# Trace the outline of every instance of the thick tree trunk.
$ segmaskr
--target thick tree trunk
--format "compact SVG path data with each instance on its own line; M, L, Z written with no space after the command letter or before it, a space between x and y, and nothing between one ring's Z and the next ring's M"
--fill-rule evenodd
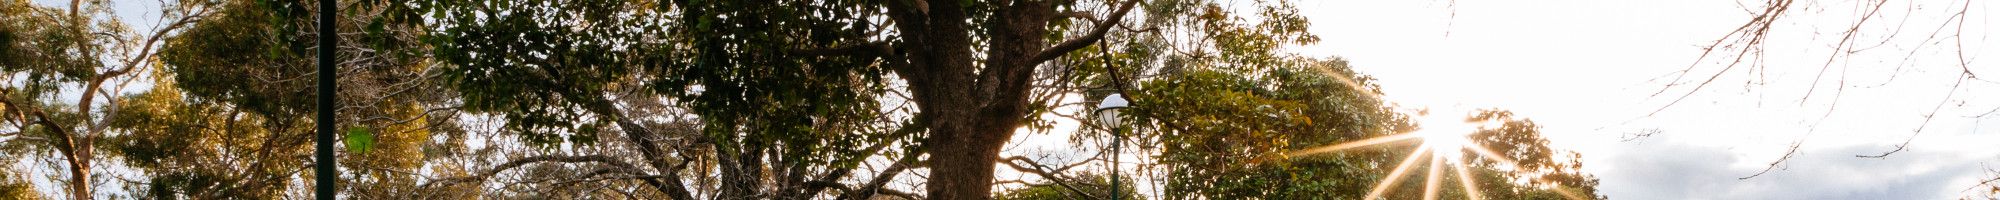
M970 122L981 120L974 118L958 118L958 122L940 123L932 129L934 135L926 140L926 145L930 147L931 174L927 184L929 199L988 199L992 182L997 154L1011 132L1011 128L979 127Z
M930 134L922 141L930 156L928 163L931 173L927 185L927 198L946 200L990 200L994 171L999 152L1028 114L1028 94L1034 70L1040 63L1087 45L1101 38L1137 1L1127 1L1116 11L1083 37L1050 47L1048 21L1054 17L1055 7L1044 1L998 1L982 35L987 37L982 65L975 65L970 26L960 1L915 0L890 2L889 11L903 37L900 47L908 54L907 63L891 63L892 68L907 81L921 112L917 117L926 124Z
M897 70L909 82L913 97L920 110L919 121L924 121L929 133L923 141L923 147L929 151L930 174L926 183L927 199L975 200L989 199L988 193L992 179L992 160L998 149L996 143L978 139L982 135L990 132L980 132L976 122L984 119L973 118L983 106L978 94L974 92L977 79L974 70L969 25L958 1L899 1L897 6L890 6L892 15L897 18L899 29L905 31L903 46L910 55L907 66Z
M1045 2L1029 1L1017 1L1012 4L995 6L995 18L1004 20L992 22L986 35L990 36L985 64L975 79L941 85L934 85L933 89L972 90L973 94L955 97L962 98L947 101L969 103L965 105L926 108L925 112L939 109L950 110L942 119L933 119L932 136L925 141L930 145L932 170L929 191L931 199L989 199L998 154L1027 116L1027 102L1028 84L1033 76L1033 69L1039 64L1031 58L1046 45L1046 23L1054 9Z

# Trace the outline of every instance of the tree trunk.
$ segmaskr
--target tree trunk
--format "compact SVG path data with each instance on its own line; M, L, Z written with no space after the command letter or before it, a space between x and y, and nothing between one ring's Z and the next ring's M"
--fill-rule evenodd
M58 148L64 156L70 166L68 170L71 176L70 184L68 189L72 196L72 199L85 200L92 199L90 184L90 167L92 149L89 145L90 138L86 137L78 138L76 135L59 130L57 134L61 134L68 141L58 145L66 145L68 148ZM53 125L48 128L58 128Z
M71 176L70 191L72 195L72 199L85 200L92 199L89 182L90 178L89 176L90 172L88 159L84 157L81 161L76 158L72 158L70 172Z
M1041 63L1099 40L1137 1L1128 1L1082 37L1050 47L1048 23L1054 17L1055 7L1044 1L999 1L1000 5L992 5L992 15L981 35L987 38L983 65L974 65L970 26L960 1L938 0L890 1L889 12L904 37L900 46L908 56L907 63L890 63L891 68L909 83L912 97L921 111L917 117L930 130L922 144L929 152L930 175L927 185L927 198L946 200L990 200L995 162L1001 149L1028 115L1029 91L1034 69Z
M909 83L913 99L921 110L917 117L926 124L929 134L923 138L923 147L929 151L930 174L926 183L927 199L976 200L988 199L992 176L992 160L998 145L976 139L981 134L973 122L981 120L973 118L982 105L974 92L975 78L968 23L959 1L897 1L891 3L890 10L905 38L902 47L908 49L908 65L895 70Z

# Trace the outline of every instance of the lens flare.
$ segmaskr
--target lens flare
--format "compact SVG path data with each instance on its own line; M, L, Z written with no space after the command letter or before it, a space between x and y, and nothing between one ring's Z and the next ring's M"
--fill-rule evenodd
M1483 199L1483 194L1477 188L1474 183L1474 178L1469 172L1465 164L1461 161L1450 161L1452 166L1455 170L1464 191L1467 193L1468 199L1475 200Z
M1423 138L1425 144L1429 144L1430 148L1440 156L1446 159L1455 160L1462 159L1464 154L1460 149L1468 148L1469 142L1467 136L1475 130L1463 123L1454 123L1449 120L1432 120L1424 124L1424 128L1418 131Z
M1442 157L1432 156L1431 161L1429 166L1427 166L1429 173L1428 173L1425 187L1424 200L1436 200L1439 192L1439 186L1442 177L1440 173L1444 162Z
M1483 199L1483 194L1478 189L1473 176L1467 168L1466 152L1471 151L1475 157L1492 161L1503 167L1516 167L1517 163L1503 155L1471 141L1468 136L1478 130L1477 124L1470 123L1461 118L1455 119L1445 116L1427 118L1420 124L1422 127L1414 133L1402 133L1306 149L1282 154L1287 157L1294 157L1314 154L1335 152L1360 147L1386 144L1413 139L1422 139L1421 143L1362 199L1379 199L1393 186L1399 184L1404 176L1423 159L1429 159L1425 181L1424 199L1429 200L1438 199L1443 179L1443 170L1448 167L1453 169L1468 199ZM1587 199L1559 187L1552 190L1570 199Z
M1415 162L1418 161L1418 158L1424 155L1428 152L1429 148L1424 148L1425 145L1421 145L1406 158L1381 182L1374 188L1371 191L1364 199L1377 199L1392 185L1396 184Z
M1416 138L1422 135L1414 134L1399 134L1395 135L1385 136L1338 144L1318 147L1302 151L1287 153L1286 156L1298 156L1337 151L1352 148L1393 142Z

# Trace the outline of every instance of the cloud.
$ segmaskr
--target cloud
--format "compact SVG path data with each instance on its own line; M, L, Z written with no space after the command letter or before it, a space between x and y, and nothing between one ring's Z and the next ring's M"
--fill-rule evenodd
M1960 197L1960 192L1983 176L1983 164L1996 158L1991 150L1960 148L1966 145L1914 146L1911 150L1881 159L1857 158L1852 155L1878 153L1895 140L1869 143L1831 144L1815 146L1811 142L1796 156L1768 174L1745 180L1738 179L1763 169L1771 159L1761 158L1745 158L1756 155L1784 153L1746 150L1711 144L1667 134L1652 142L1630 144L1609 156L1597 173L1603 182L1599 187L1603 193L1617 199L1950 199ZM1935 135L1912 145L1937 144L1974 140L1993 141L1993 134Z

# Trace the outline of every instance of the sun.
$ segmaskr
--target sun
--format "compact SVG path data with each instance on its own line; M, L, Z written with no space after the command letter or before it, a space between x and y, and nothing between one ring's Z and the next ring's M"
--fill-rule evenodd
M1419 122L1419 129L1415 133L1419 135L1425 145L1429 150L1450 161L1458 161L1463 158L1463 153L1469 143L1469 135L1478 130L1471 124L1467 123L1465 119L1452 117L1448 115L1422 116L1423 120Z
M1466 193L1467 199L1482 199L1482 194L1475 186L1466 159L1465 153L1470 152L1476 154L1478 158L1503 166L1516 166L1515 162L1469 139L1470 134L1479 131L1480 121L1466 120L1463 115L1430 115L1427 109L1413 115L1420 117L1416 131L1359 140L1289 152L1283 155L1290 157L1295 157L1314 154L1332 152L1358 147L1389 144L1395 144L1399 141L1418 139L1422 142L1382 180L1362 199L1378 199L1388 191L1391 186L1396 185L1420 162L1428 161L1427 173L1423 199L1429 200L1438 199L1446 168L1450 169L1458 179L1459 184ZM1563 190L1555 191L1570 199L1585 199Z

